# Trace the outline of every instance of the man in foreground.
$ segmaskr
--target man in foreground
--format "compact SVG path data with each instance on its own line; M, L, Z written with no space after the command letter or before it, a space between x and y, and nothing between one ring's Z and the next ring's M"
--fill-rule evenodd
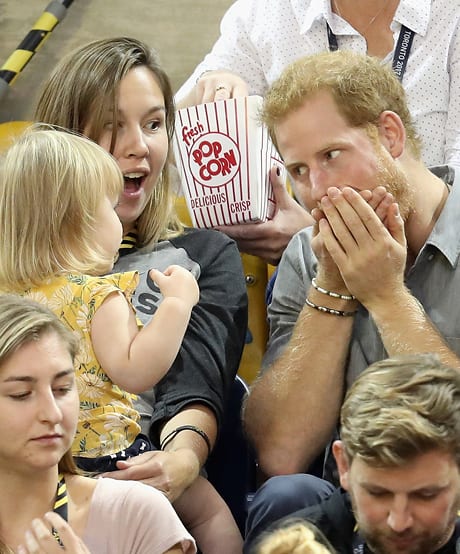
M339 554L365 553L384 554L456 554L460 546L460 439L460 373L456 370L442 365L435 355L421 354L381 361L374 364L360 376L348 392L341 413L341 440L333 442L333 450L339 471L341 487L319 505L302 510L292 515L293 519L307 520L319 528ZM286 525L281 521L276 527Z

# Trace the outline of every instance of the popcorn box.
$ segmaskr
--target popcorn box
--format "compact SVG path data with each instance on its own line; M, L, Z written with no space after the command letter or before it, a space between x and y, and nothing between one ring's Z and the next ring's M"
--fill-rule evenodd
M264 221L272 217L275 207L272 188L269 177L269 170L275 164L279 166L285 179L285 169L279 155L269 137L267 129L258 121L258 112L262 103L261 96L249 96L213 102L179 110L176 116L174 146L176 161L181 179L183 191L194 226L208 228L220 225L228 225Z

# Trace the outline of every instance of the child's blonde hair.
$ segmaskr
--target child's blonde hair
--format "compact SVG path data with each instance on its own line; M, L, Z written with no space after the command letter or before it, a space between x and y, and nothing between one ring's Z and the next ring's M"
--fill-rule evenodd
M334 554L333 550L317 528L307 521L294 521L290 520L286 525L266 533L251 554ZM317 540L320 535L321 543Z
M117 164L105 150L86 138L60 130L37 124L27 130L4 154L0 168L0 288L4 291L18 291L39 285L52 276L67 272L75 272L96 275L106 273L114 260L97 245L95 238L96 213L106 196L115 202L123 189L123 178Z

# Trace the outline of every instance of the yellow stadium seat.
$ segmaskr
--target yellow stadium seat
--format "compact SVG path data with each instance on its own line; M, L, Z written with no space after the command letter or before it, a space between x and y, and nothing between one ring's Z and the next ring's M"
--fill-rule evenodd
M18 135L28 127L32 123L27 121L13 121L9 122L0 123L0 151L6 149Z

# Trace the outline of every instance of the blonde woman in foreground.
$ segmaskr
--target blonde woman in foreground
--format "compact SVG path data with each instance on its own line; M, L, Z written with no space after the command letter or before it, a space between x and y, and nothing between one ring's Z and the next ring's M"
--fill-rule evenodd
M89 478L78 475L70 450L78 420L79 402L73 361L78 349L78 340L49 309L27 298L6 294L0 296L0 554L7 554L58 554L64 551L70 554L172 554L196 552L193 540L181 523L167 499L158 491L141 483Z

